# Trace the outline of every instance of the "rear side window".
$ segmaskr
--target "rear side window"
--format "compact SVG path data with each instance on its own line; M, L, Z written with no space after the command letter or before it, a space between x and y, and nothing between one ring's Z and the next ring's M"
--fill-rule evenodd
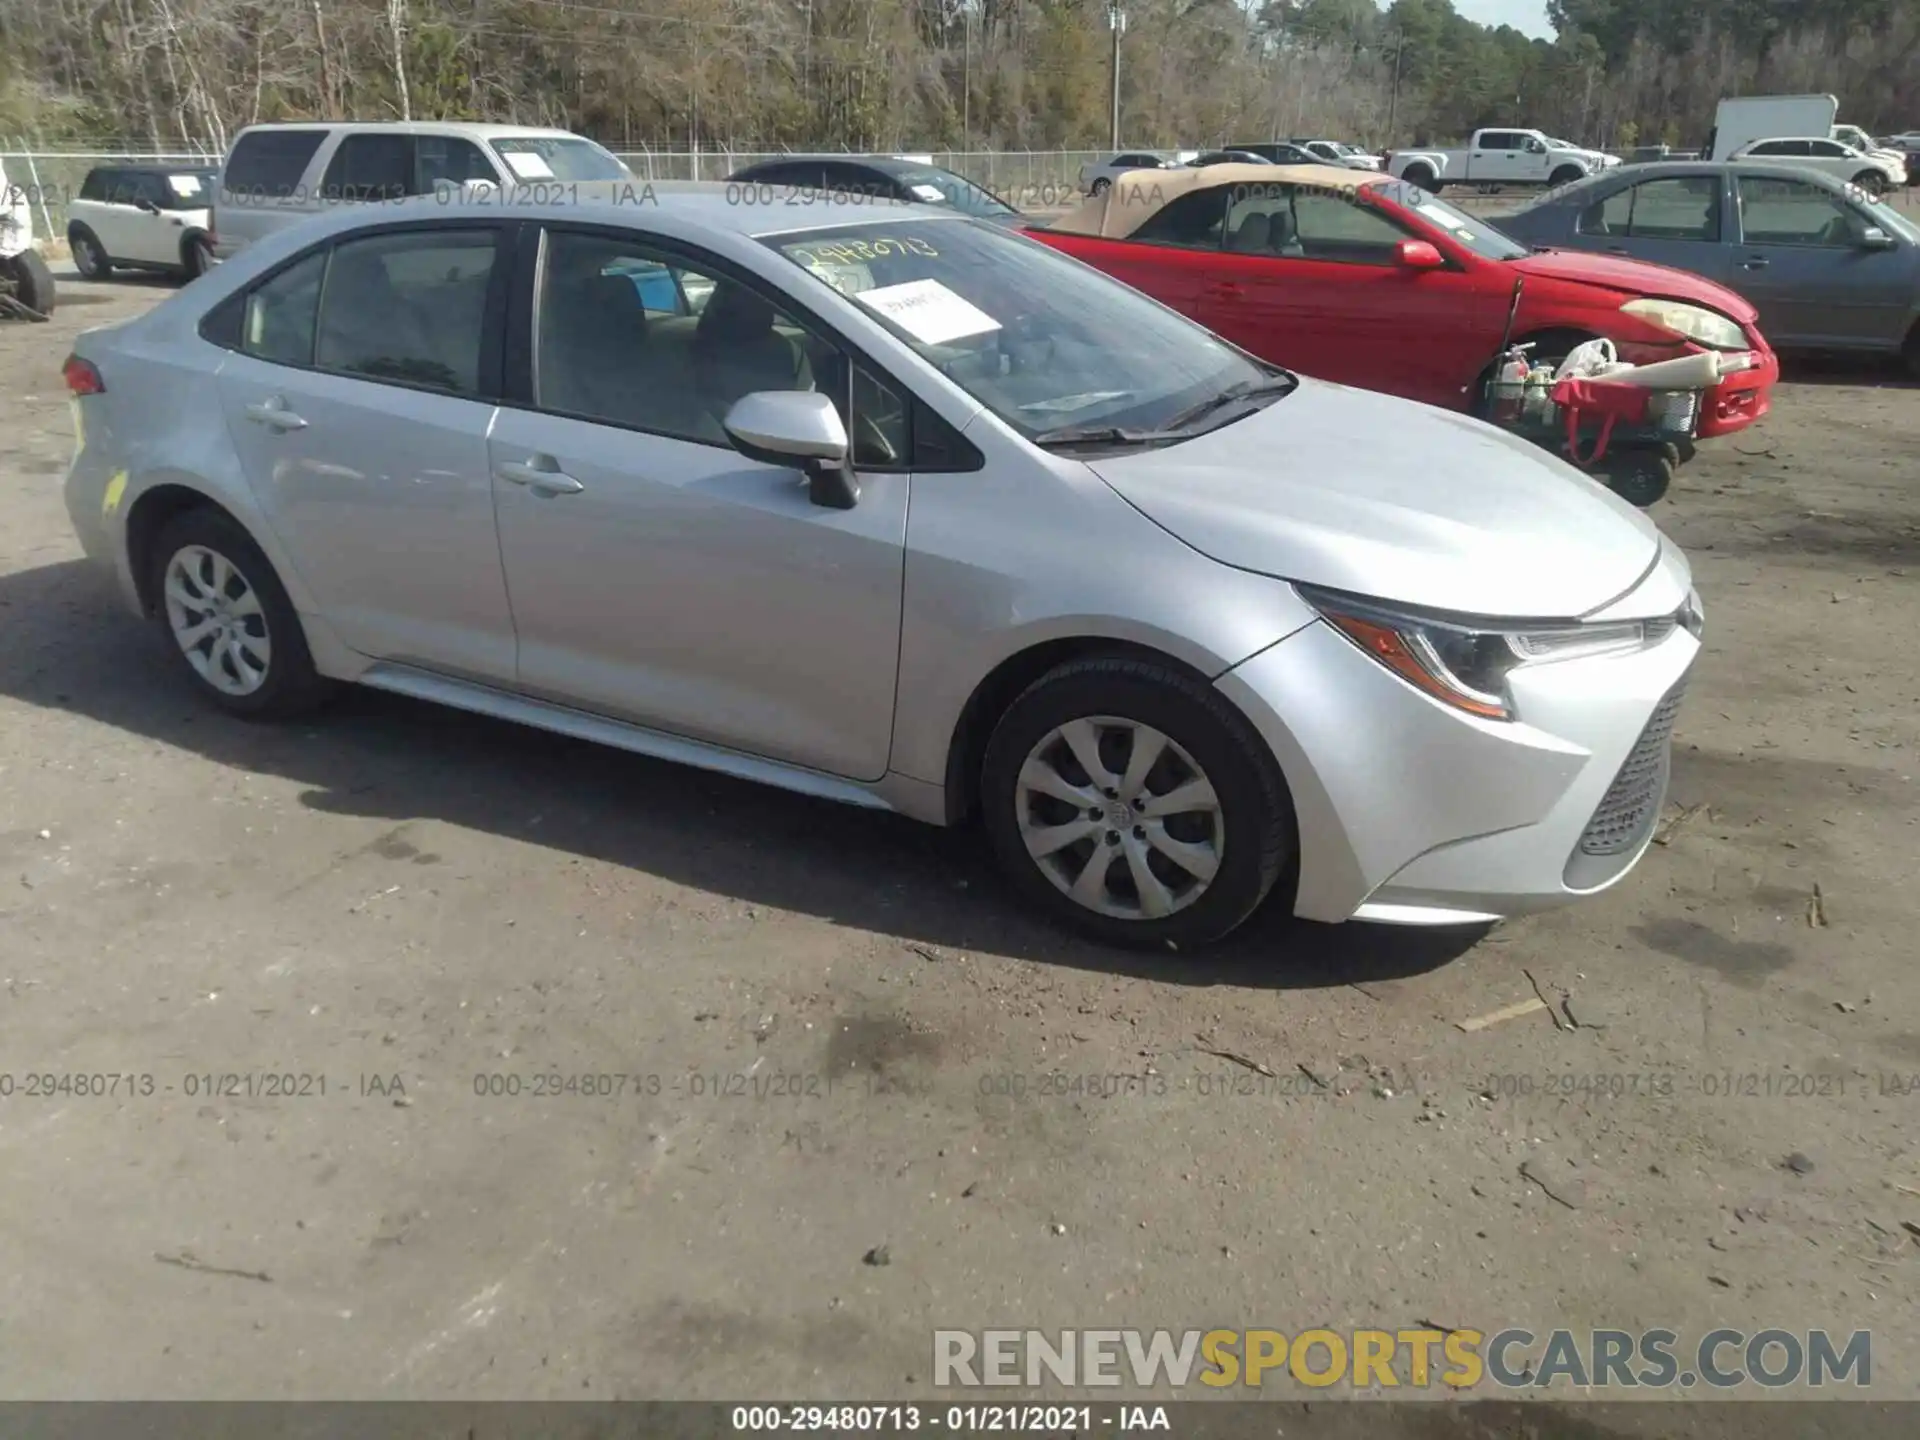
M268 361L306 366L312 364L320 291L328 259L324 250L304 258L263 283L247 296L240 347L247 354Z
M223 190L253 198L287 198L295 194L306 169L328 132L315 130L263 130L241 135L227 160L223 174Z
M413 137L389 133L352 134L344 138L330 161L321 188L322 197L329 200L372 202L405 198L413 181Z
M105 200L108 192L109 171L94 169L89 172L84 181L78 199L97 202Z
M495 260L496 232L490 228L405 232L347 241L334 247L322 298L313 363L322 368L464 394L478 393L489 286Z
M1169 245L1193 249L1218 249L1220 244L1227 199L1225 189L1211 188L1192 191L1168 204L1134 231L1131 237L1134 242Z

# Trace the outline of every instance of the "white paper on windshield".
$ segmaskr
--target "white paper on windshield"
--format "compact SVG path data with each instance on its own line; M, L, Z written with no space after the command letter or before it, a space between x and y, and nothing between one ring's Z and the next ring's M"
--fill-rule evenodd
M927 345L938 345L999 330L1000 323L934 279L923 279L859 292L855 298L905 329L912 337Z
M948 197L939 188L926 184L916 184L909 187L912 194L918 199L931 203L944 203Z
M516 176L522 180L537 180L553 178L553 172L542 156L532 152L505 151L503 157Z
M203 190L199 177L191 175L173 175L168 177L170 186L176 195L186 197L198 194Z
M1128 398L1132 392L1124 391L1094 391L1026 403L1019 406L1022 411L1039 414L1051 414L1081 410L1097 404Z

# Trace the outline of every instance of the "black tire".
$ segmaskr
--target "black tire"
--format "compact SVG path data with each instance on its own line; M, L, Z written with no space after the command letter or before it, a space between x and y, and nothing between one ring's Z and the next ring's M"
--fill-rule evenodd
M88 227L76 224L69 232L69 244L76 269L82 278L92 281L102 281L112 278L113 265L102 244Z
M1441 187L1433 167L1423 164L1415 164L1408 167L1400 177L1404 181L1430 193L1438 193Z
M52 315L57 302L57 292L54 278L44 259L35 250L29 249L9 259L0 259L0 273L13 281L15 297L20 303L42 316Z
M203 506L175 516L162 527L148 554L148 593L153 603L154 619L169 653L199 695L227 713L247 719L282 719L305 713L326 699L334 686L316 672L298 615L269 561L243 527L222 511ZM212 551L237 570L259 600L262 626L271 648L264 681L247 694L233 694L215 687L188 661L173 632L166 595L166 577L173 558L192 545Z
M1001 717L987 745L980 776L980 799L985 828L1003 871L1026 900L1065 924L1104 943L1131 948L1192 948L1216 941L1237 928L1259 907L1296 851L1294 817L1283 780L1264 743L1245 719L1214 688L1161 662L1116 656L1072 661L1051 670L1020 695ZM1020 831L1018 778L1031 753L1054 729L1076 719L1107 716L1151 726L1189 755L1211 784L1221 807L1218 870L1197 897L1169 914L1153 919L1113 917L1083 906L1061 890L1028 853Z
M1863 171L1854 178L1854 184L1874 198L1879 198L1885 195L1889 188L1889 183L1885 175L1878 171Z
M1907 337L1902 350L1902 357L1909 376L1916 381L1920 381L1920 322L1916 322Z
M1111 189L1111 180L1106 177L1101 177L1094 180L1089 188L1090 196L1097 198Z
M1602 466L1604 483L1624 500L1641 509L1648 509L1665 497L1672 483L1674 468L1668 457L1658 450L1630 450L1616 457L1609 456Z
M184 280L191 281L213 269L214 259L210 244L204 233L187 236L182 245L182 275Z
M1552 172L1549 178L1549 188L1556 188L1584 178L1586 172L1576 165L1563 165Z

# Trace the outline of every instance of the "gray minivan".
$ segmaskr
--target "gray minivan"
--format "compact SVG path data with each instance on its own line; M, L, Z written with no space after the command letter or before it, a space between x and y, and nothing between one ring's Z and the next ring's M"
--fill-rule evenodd
M616 156L592 141L564 129L456 122L384 122L380 123L279 123L250 126L237 136L225 162L213 209L213 255L225 260L250 243L336 204L386 201L474 185L512 188L629 179L632 174Z

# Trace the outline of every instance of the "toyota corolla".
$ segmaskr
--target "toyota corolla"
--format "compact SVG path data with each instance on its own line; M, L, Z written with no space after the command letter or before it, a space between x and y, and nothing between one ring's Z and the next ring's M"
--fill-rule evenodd
M137 320L83 334L65 368L81 439L64 487L74 529L206 701L242 718L288 717L353 682L941 825L979 820L1014 887L1055 915L1111 943L1191 946L1229 933L1269 897L1314 921L1478 922L1552 906L1615 884L1645 851L1665 789L1670 733L1702 625L1685 558L1644 516L1548 453L1470 419L1264 365L1174 311L1023 235L932 208L819 211L731 206L717 188L638 205L582 187L568 203L348 208L265 240Z

